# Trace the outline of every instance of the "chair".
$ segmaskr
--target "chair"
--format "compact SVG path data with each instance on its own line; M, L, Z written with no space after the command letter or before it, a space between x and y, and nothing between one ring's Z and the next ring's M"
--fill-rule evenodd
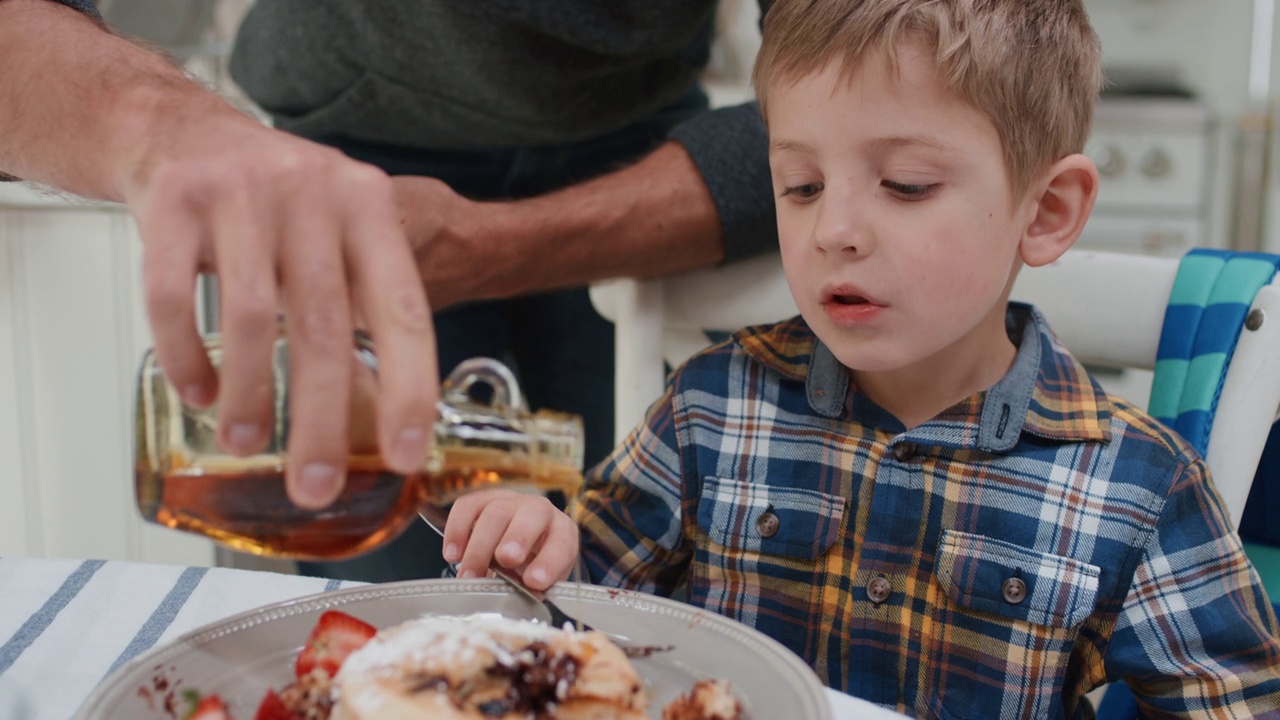
M616 326L615 432L619 441L642 419L648 406L663 393L664 364L675 366L709 344L706 332L732 332L744 326L781 320L798 313L776 255L768 255L721 267L658 280L619 279L594 285L589 292L595 309Z
M706 331L732 331L747 325L776 321L797 313L777 256L773 255L660 280L615 280L592 287L591 298L598 311L616 324L616 426L619 439L641 420L648 405L663 393L664 362L675 366L708 344ZM1103 366L1153 370L1166 309L1181 260L1075 249L1050 266L1022 270L1012 296L1039 306L1065 345L1082 361ZM1268 433L1280 406L1280 282L1274 280L1258 292L1251 307L1258 326L1242 331L1223 382L1205 455L1233 522L1238 525Z

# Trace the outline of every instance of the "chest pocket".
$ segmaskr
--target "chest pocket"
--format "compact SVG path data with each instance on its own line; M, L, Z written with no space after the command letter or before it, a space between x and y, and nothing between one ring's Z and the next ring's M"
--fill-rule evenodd
M835 582L830 578L826 556L842 537L846 499L810 490L710 477L703 479L696 517L698 528L694 559L689 579L689 602L753 627L779 641L811 665L816 662L817 647L832 636L832 614L823 603L825 588Z
M960 606L1034 624L1062 628L1073 628L1090 615L1095 606L1100 568L1074 559L1031 550L988 537L945 530L939 548L936 575L951 601Z
M945 530L938 546L935 576L946 596L946 604L936 609L938 633L934 644L939 668L967 667L969 673L936 673L941 718L1050 717L1062 712L1061 693L1078 626L1092 614L1097 601L1100 568L1075 559L1032 550L989 537ZM1026 667L1039 668L1039 679L1032 687L1026 684ZM1011 688L1020 688L1017 693L1006 692Z
M734 479L708 477L703 480L701 497L697 514L698 525L713 544L732 550L780 556L801 560L813 560L824 554L839 538L843 522L846 501L843 497L800 488L776 487Z

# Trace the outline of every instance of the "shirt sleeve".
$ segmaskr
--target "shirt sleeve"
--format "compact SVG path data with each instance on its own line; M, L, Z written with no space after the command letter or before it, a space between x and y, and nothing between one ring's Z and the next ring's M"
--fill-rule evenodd
M1280 717L1280 642L1276 617L1257 574L1247 558L1218 495L1209 482L1207 466L1197 458L1175 482L1156 529L1146 546L1105 658L1109 679L1124 678L1146 714L1157 717L1225 717L1242 718Z
M645 419L607 459L589 473L584 491L569 511L581 530L582 568L593 583L642 591L668 597L684 582L692 551L685 541L682 528L682 483L681 458L672 408L672 387L650 408Z

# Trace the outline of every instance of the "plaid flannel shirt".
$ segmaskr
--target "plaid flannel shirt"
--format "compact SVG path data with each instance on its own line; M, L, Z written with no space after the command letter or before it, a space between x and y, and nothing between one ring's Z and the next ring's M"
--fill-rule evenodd
M802 656L830 686L902 712L928 718L1080 718L1092 715L1084 694L1101 683L1125 677L1150 716L1280 717L1280 644L1275 616L1198 455L1178 437L1132 405L1107 395L1055 339L1037 310L1011 303L1007 325L1019 348L1011 370L999 383L910 431L852 387L849 374L800 319L744 331L693 358L673 374L666 393L613 455L589 475L586 491L572 511L582 530L583 561L594 582L668 595L686 584L689 602L754 626Z

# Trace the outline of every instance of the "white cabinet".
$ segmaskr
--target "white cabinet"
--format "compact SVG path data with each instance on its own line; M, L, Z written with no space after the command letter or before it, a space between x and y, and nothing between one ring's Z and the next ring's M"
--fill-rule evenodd
M197 565L213 565L214 553L211 542L143 523L133 503L132 442L134 374L150 336L143 309L140 276L141 247L131 218L121 206L64 199L19 184L0 184L0 555L121 559Z

